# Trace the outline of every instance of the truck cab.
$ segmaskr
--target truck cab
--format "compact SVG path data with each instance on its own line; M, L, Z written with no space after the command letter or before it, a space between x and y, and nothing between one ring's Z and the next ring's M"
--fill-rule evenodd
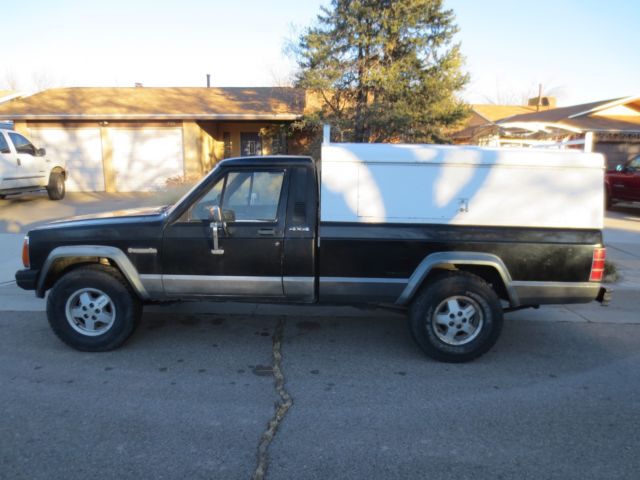
M309 158L273 157L249 158L224 161L214 176L190 195L189 201L180 202L168 213L170 220L164 230L162 244L162 276L163 294L169 297L211 296L311 302L316 299L315 270L315 240L317 232L317 183L314 162ZM213 216L216 211L220 212L218 219Z

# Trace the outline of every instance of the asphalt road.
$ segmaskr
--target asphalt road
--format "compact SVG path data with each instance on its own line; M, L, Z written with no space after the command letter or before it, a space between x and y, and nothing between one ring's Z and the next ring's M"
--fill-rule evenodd
M640 471L640 324L538 321L527 320L524 311L508 322L496 348L476 362L458 366L429 361L411 342L402 317L394 314L353 317L238 316L195 314L146 314L141 328L121 350L102 354L85 354L68 349L53 336L42 313L2 312L0 316L0 478L15 479L141 479L249 479L257 468L259 446L280 398L273 377L273 336L278 322L282 322L281 365L285 389L293 401L267 451L266 479L364 479L415 478L442 479L638 479Z
M46 322L42 302L9 282L19 263L20 233L51 218L162 202L148 196L76 194L58 203L36 196L0 201L0 274L0 332L0 479L249 479L257 473L269 479L374 479L407 478L442 479L640 479L640 260L639 207L618 207L607 215L605 239L622 275L608 309L592 304L526 310L508 315L503 336L491 353L468 365L449 365L430 361L412 344L402 315L347 309L299 309L273 306L192 304L187 308L148 308L141 328L123 348L102 355L71 351L54 337Z

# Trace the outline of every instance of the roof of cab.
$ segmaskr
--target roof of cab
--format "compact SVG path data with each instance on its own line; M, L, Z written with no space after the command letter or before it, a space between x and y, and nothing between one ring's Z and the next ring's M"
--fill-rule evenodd
M291 165L312 165L314 162L312 158L307 156L281 155L268 155L264 156L253 156L229 158L222 161L217 165L222 166L251 166L251 167L269 164L269 166L278 165L288 166Z

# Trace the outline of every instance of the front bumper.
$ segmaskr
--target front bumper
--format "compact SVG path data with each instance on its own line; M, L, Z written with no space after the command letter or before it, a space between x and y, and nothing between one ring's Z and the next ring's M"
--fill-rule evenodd
M19 287L26 290L36 290L37 282L39 274L39 270L26 269L22 269L17 271L15 275L16 282Z

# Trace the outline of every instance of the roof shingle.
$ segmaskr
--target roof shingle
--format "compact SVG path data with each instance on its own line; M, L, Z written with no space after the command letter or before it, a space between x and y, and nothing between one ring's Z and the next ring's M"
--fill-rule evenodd
M284 87L224 88L177 87L165 88L148 87L136 88L82 88L49 89L29 97L9 102L0 106L0 119L130 119L151 119L170 118L174 119L255 118L265 119L270 118L293 119L302 115L305 104L305 90Z

